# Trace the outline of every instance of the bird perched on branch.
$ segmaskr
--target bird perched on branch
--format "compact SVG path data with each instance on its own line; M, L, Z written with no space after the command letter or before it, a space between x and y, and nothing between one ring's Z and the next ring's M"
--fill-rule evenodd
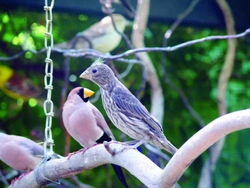
M81 146L85 147L84 152L89 148L97 144L101 144L105 141L110 141L115 139L104 118L98 109L93 105L89 101L89 97L95 93L87 88L77 87L70 92L66 101L63 107L62 118L63 116L63 122L65 127L69 133ZM112 164L112 166L122 184L126 187L128 187L124 176L121 167L116 165Z
M110 16L106 16L99 22L93 25L84 31L79 33L72 39L68 42L66 42L54 45L54 48L71 49L82 49L91 48L99 51L103 53L107 53L110 52L117 47L120 42L122 37L115 29L113 25L112 20ZM114 22L114 23L116 27L119 32L123 33L126 25L127 25L127 21L122 15L118 14L113 14Z
M43 160L44 156L44 147L31 140L22 136L10 135L0 132L0 160L1 160L9 166L14 169L24 172L28 172L32 170ZM55 158L59 158L59 156L55 154L54 153Z
M0 65L0 89L7 95L15 99L21 98L22 99L25 101L31 98L34 98L38 96L41 92L40 88L34 85L30 79L19 74L9 67L8 66Z
M104 64L99 60L97 60L86 70L79 76L82 78L87 79L92 81L100 87L103 105L108 116L115 126L133 139L137 140L134 148L146 142L152 144L173 154L177 151L176 147L171 144L167 139L163 133L163 130L161 125L148 111L134 95L115 77L113 72L108 66Z

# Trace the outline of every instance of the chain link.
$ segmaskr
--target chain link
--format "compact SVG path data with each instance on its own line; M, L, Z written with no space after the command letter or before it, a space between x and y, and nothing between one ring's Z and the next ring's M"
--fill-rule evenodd
M51 131L52 125L52 117L54 116L54 112L53 111L54 105L51 99L53 87L53 60L50 58L51 54L51 49L53 46L52 22L52 11L54 4L54 0L51 0L51 4L49 6L48 4L48 0L45 0L45 7L44 5L46 24L46 30L44 34L45 35L45 39L44 43L45 47L47 50L47 54L45 60L45 73L44 80L45 88L47 91L47 98L44 103L44 112L46 116L45 128L45 132L44 151L45 157L49 157L53 152L53 149L54 141L52 137L52 129Z

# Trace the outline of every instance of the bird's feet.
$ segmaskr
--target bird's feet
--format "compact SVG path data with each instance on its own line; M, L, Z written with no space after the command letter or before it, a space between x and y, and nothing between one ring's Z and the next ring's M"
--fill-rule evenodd
M89 149L99 144L94 144L94 145L87 147L86 147L75 152L71 153L68 154L68 160L74 155L80 152L82 152L82 155Z
M117 153L116 152L115 150L110 148L110 144L115 143L119 143L116 141L109 141L111 142L104 141L103 144L106 150L113 156Z
M81 149L75 152L69 153L67 158L68 160L74 155L78 153L83 151L83 153L86 151L85 148L83 149ZM85 151L84 152L84 150L85 150Z
M123 142L119 142L115 141L107 142L105 141L103 142L104 146L109 153L113 156L117 154L119 154L125 151L125 150L132 149L137 149L137 147L138 147L145 142L142 140L131 140L133 141ZM123 148L118 151L114 149L111 148L110 145L111 144L113 143L119 143L124 146Z
M25 176L29 174L31 172L28 172L21 174L19 177L15 178L11 181L11 185L14 185L15 182L20 180Z
M85 147L82 151L82 155L89 149L99 144L94 144L94 145L87 147Z
M39 166L43 164L52 159L51 155L49 154L45 156L44 156L43 160L36 166Z

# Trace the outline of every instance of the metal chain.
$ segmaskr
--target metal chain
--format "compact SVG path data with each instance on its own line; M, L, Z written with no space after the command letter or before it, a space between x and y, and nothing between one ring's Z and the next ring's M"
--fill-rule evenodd
M49 157L53 152L53 149L54 141L52 137L52 129L51 131L52 125L52 118L54 115L53 109L54 105L51 99L53 87L52 82L53 84L53 60L50 58L51 54L51 50L53 46L52 22L52 11L54 4L54 0L51 0L51 4L49 6L48 4L48 0L45 0L45 7L44 5L46 24L46 30L44 34L45 36L45 47L47 50L47 55L45 59L45 73L44 80L45 88L47 91L47 98L44 103L44 112L46 116L45 132L44 151L45 157Z

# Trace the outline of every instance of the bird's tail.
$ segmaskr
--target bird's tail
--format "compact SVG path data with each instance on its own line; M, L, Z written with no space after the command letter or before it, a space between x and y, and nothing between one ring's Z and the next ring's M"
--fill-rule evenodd
M172 144L167 140L168 141L164 143L164 148L163 149L167 150L169 152L173 155L177 152L178 149Z
M112 165L112 166L117 176L120 181L124 186L124 187L129 188L127 184L126 180L121 167L117 165L113 164Z
M160 148L165 150L173 155L177 152L178 149L166 139L167 138L163 135L164 136L154 138L154 140L151 140L148 142Z

